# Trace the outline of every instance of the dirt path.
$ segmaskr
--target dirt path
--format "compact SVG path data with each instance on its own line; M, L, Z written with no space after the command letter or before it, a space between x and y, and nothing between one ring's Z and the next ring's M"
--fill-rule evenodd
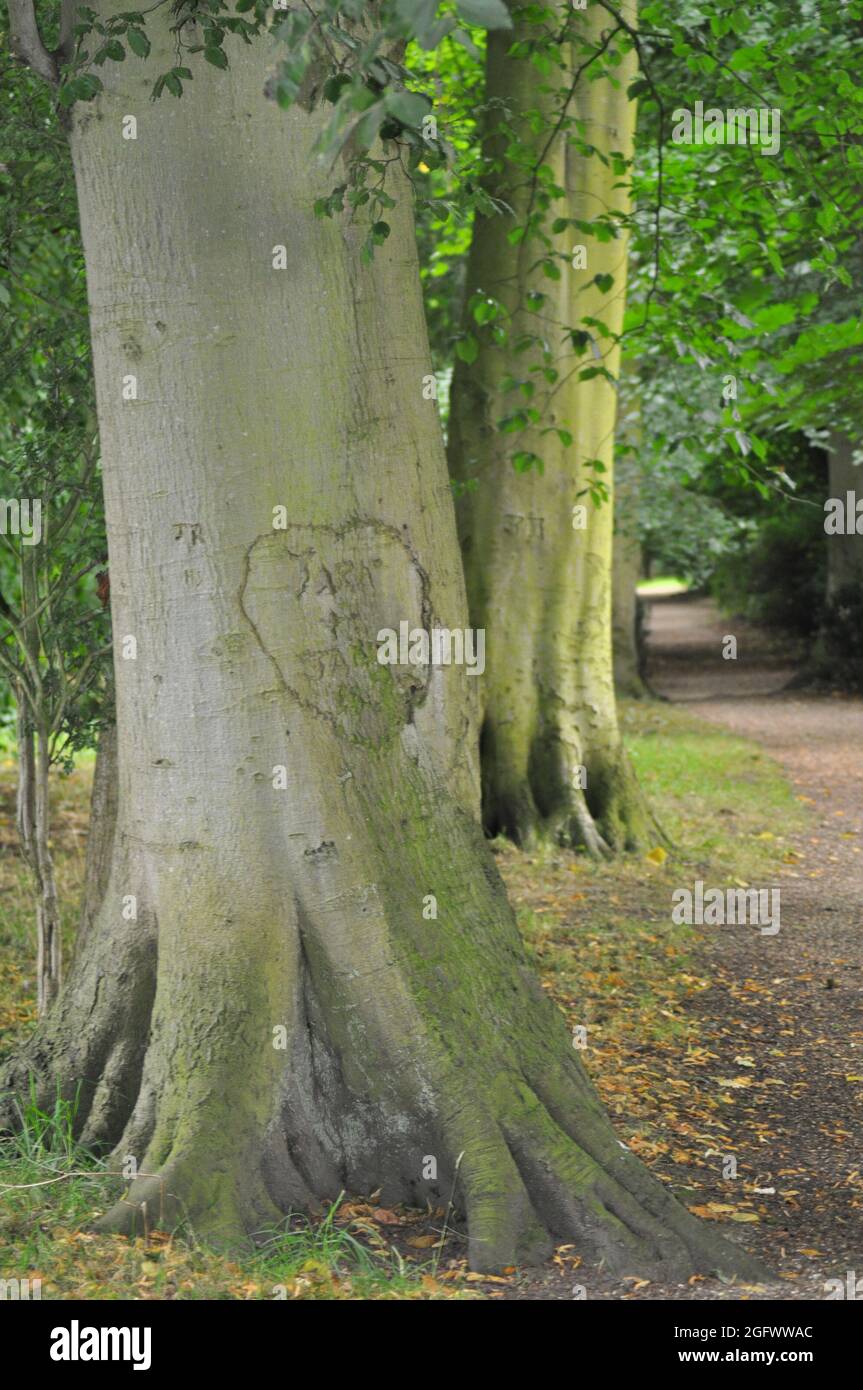
M745 1054L754 1058L752 1104L738 1118L756 1127L763 1159L764 1224L745 1228L746 1244L790 1276L783 1297L825 1298L824 1281L854 1269L863 1278L863 1009L863 699L782 689L794 673L786 652L761 631L735 623L723 625L710 600L654 600L649 613L649 678L656 693L689 707L694 714L757 742L783 765L793 786L814 814L810 830L794 841L799 860L781 873L781 929L777 936L762 936L750 926L704 929L704 943L714 987L700 999L705 1044L729 1063L729 1077L741 1072L733 1057ZM737 636L737 660L722 659L723 637Z

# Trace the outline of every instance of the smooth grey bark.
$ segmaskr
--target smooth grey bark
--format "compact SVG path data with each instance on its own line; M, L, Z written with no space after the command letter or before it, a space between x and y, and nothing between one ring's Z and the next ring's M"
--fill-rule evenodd
M143 68L105 64L105 95L74 114L72 140L86 254L109 541L119 748L118 814L109 887L57 1006L4 1079L19 1088L34 1069L43 1088L79 1091L78 1124L88 1142L112 1145L116 1163L135 1156L140 1175L101 1224L122 1231L186 1222L209 1239L233 1242L342 1191L382 1190L385 1200L441 1201L456 1187L475 1268L538 1258L562 1235L622 1270L758 1272L754 1262L695 1221L616 1139L554 1007L536 983L478 821L474 683L463 667L382 666L375 652L381 628L467 625L467 609L439 424L421 386L430 369L409 198L400 180L391 236L370 267L360 263L361 228L314 219L313 204L333 178L311 153L323 114L284 113L261 97L270 54L260 43L232 50L228 74L201 65L181 101L151 106ZM156 72L173 54L164 14L152 20ZM120 124L128 111L139 114L138 141L123 143ZM287 270L272 268L275 245L288 247Z

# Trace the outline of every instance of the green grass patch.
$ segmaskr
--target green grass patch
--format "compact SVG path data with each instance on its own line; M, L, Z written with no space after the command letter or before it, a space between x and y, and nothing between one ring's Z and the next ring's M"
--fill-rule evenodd
M756 745L664 702L622 701L620 711L621 728L630 757L647 796L672 844L669 857L669 870L678 866L707 867L720 887L724 878L769 878L789 853L789 840L807 825L807 814L778 763Z
M255 1248L231 1258L198 1242L188 1230L180 1239L158 1230L138 1239L96 1234L91 1228L94 1217L120 1196L126 1184L73 1138L74 1106L58 1099L50 1112L42 1112L32 1098L20 1109L21 1129L11 1138L0 1142L0 1277L41 1281L42 1299L139 1300L449 1300L476 1296L474 1291L440 1267L437 1251L426 1251L420 1259L399 1249L391 1224L379 1225L380 1207L335 1201L315 1221L300 1216L257 1234ZM410 1237L411 1226L399 1231L402 1242ZM383 1211L389 1222L396 1214Z
M688 580L672 576L661 576L655 578L640 580L636 587L637 592L639 596L668 596L677 595L689 592L691 586Z

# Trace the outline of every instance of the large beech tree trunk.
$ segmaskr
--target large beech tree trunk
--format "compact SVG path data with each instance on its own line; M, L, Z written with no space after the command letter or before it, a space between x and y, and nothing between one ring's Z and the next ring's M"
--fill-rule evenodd
M118 1230L187 1219L201 1236L230 1242L341 1191L382 1188L386 1201L445 1201L455 1180L474 1266L486 1270L544 1254L555 1235L627 1272L756 1271L746 1255L697 1223L616 1139L555 1010L530 973L510 908L480 830L472 751L472 681L463 668L382 667L375 656L379 628L466 624L466 605L442 442L421 382L429 367L408 195L401 186L390 238L370 268L360 265L361 229L314 219L312 205L332 177L311 156L321 117L284 112L262 99L267 48L232 49L228 74L200 67L181 100L150 105L140 67L103 68L107 91L92 108L75 111L73 142L87 260L109 536L119 744L119 807L110 884L56 1008L6 1078L19 1086L34 1069L46 1088L80 1089L79 1125L86 1139L137 1159L140 1176L101 1224ZM152 18L155 72L169 65L170 45L160 10ZM138 112L138 141L121 141L121 116ZM288 270L271 268L275 244L288 246ZM123 376L137 376L138 400L123 401ZM273 528L276 507L287 507L286 529Z
M561 281L550 281L537 266L542 243L530 236L513 245L509 235L535 209L533 179L505 153L509 139L497 134L504 104L519 138L567 192L546 217L546 232L556 216L592 219L624 204L619 175L597 155L583 156L561 134L549 147L548 124L561 110L557 92L564 80L543 78L530 61L507 57L513 36L491 34L487 55L488 150L499 157L499 173L488 180L490 191L512 207L516 216L476 217L467 278L467 298L481 291L504 304L511 328L505 349L486 338L474 364L458 363L454 374L449 450L450 469L456 480L472 483L459 500L459 521L472 623L487 630L487 672L482 691L482 786L485 826L525 844L545 835L597 851L637 847L645 839L649 817L622 748L615 707L611 636L613 501L594 504L585 490L598 479L611 490L617 392L602 376L580 382L578 369L596 365L593 349L575 354L563 345L561 325L578 326L591 314L615 333L622 329L626 274L627 238L603 242L572 227L552 239L555 250L566 254ZM632 154L635 109L626 92L636 70L633 53L615 71L619 87L581 75L568 112L583 123L583 139L600 151ZM545 334L559 379L549 392L538 375L532 404L541 410L541 424L518 438L518 449L542 457L545 470L517 473L512 465L513 436L494 427L518 402L518 393L500 389L507 378L524 379L537 354L522 350L523 336ZM596 44L613 21L599 5L573 17L581 33ZM620 352L604 337L596 344L610 373L616 374ZM574 268L568 257L577 243L587 248L587 268ZM610 296L592 283L596 274L615 276ZM587 505L587 526L573 528L575 505ZM517 25L516 38L536 37L535 24ZM549 431L553 425L572 432L571 446ZM539 292L546 296L540 309L532 309L528 296ZM570 58L573 72L585 61L581 51ZM546 116L542 127L531 118L537 110Z

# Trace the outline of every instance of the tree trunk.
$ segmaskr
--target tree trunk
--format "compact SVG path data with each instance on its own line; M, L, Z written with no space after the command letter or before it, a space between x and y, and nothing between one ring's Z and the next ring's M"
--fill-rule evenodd
M618 413L618 442L620 447L615 465L614 527L612 569L612 645L615 689L618 695L639 699L649 694L643 678L642 621L637 591L642 568L642 552L638 529L638 510L640 481L639 458L641 439L641 423L635 375L624 365L621 375L621 396Z
M49 840L50 827L49 816L50 799L47 736L37 736L29 725L27 712L19 705L17 721L18 773L17 804L17 827L23 855L29 867L34 887L36 914L37 960L36 969L37 991L37 1009L40 1016L47 1012L59 992L62 975L62 948L60 912Z
M863 540L855 531L855 510L852 506L848 532L827 536L827 598L832 598L839 590L850 586L863 584ZM834 433L830 437L828 455L830 497L840 499L845 507L847 493L852 492L863 498L863 466L854 466L853 455L861 446L846 435Z
M119 747L119 809L109 889L58 1005L11 1074L21 1085L28 1067L80 1094L78 1123L86 1138L137 1159L140 1176L101 1224L117 1230L188 1220L199 1235L228 1243L339 1192L381 1190L386 1201L445 1202L456 1179L474 1267L491 1269L544 1254L555 1235L623 1270L756 1272L752 1260L695 1221L618 1141L576 1057L561 1016L535 982L480 826L471 742L473 681L462 667L386 666L376 660L379 629L467 622L453 511L437 420L421 389L429 367L409 199L401 182L389 240L370 266L361 265L362 228L314 219L312 207L332 178L311 152L325 114L285 113L262 99L268 49L234 46L228 74L199 66L181 101L150 105L140 68L105 65L106 92L92 108L76 109L72 135L88 273L109 539ZM151 17L157 73L172 57L162 11ZM121 143L121 116L138 111L138 142ZM122 377L137 376L138 400L123 402ZM271 268L275 244L288 247L288 270ZM288 508L285 529L273 526L277 507Z
M474 363L457 362L453 383L449 452L451 474L468 487L460 496L458 515L472 623L487 630L487 669L483 687L481 758L484 820L489 833L505 833L524 845L546 835L599 852L641 844L650 818L620 742L615 706L611 637L612 499L595 504L589 487L599 479L611 492L616 390L603 376L578 381L580 369L597 365L593 348L584 353L560 347L563 325L580 328L584 316L596 316L615 334L623 327L627 237L603 242L572 228L551 238L555 249L566 254L560 281L550 281L537 266L541 242L528 236L513 246L509 238L515 225L524 225L534 205L534 190L524 167L508 161L495 127L505 102L519 137L566 191L566 207L558 199L548 215L588 219L625 204L618 177L598 156L581 156L562 134L546 148L559 105L553 86L525 58L508 58L511 35L491 34L487 56L488 150L501 161L492 192L511 206L516 216L476 217L466 292L490 294L504 305L512 325L506 348L485 340ZM635 72L635 56L629 54L616 71L620 89L582 74L568 111L583 123L583 139L601 150L632 154L635 106L625 95ZM509 458L513 437L494 428L512 410L513 394L501 388L507 378L524 379L530 362L519 345L524 335L546 334L559 380L530 398L542 421L518 439L518 450L542 457L544 471L516 472ZM613 20L597 5L577 18L581 31L595 43ZM594 344L611 374L617 373L620 351L604 338ZM577 270L570 261L575 244L586 246L587 267ZM614 275L612 298L593 283L596 275ZM546 295L540 309L528 308L529 293ZM554 426L572 433L572 444L547 431ZM537 34L535 25L516 28L517 39ZM530 118L537 109L545 114L541 130ZM587 507L583 527L573 509ZM573 71L584 59L581 53L570 60Z
M50 834L50 767L48 730L39 730L36 752L35 811L33 846L35 872L39 897L37 905L38 958L37 965L37 1003L40 1016L48 1011L58 995L62 979L62 939L60 910L49 840Z
M90 803L83 902L75 950L79 950L98 914L106 893L112 866L118 805L117 735L115 724L104 726L99 734Z
M613 622L612 638L615 688L618 695L638 699L645 698L647 691L641 674L642 660L639 644L639 612L637 586L641 571L641 548L637 537L632 533L633 506L637 491L637 481L633 479L620 480L619 469L615 492L615 527L613 558L613 593L612 600Z
M62 975L62 944L60 912L50 842L50 740L40 706L40 649L37 623L33 620L24 623L24 634L31 685L29 694L22 680L17 691L18 785L17 790L17 827L23 854L31 873L35 894L37 950L37 1010L40 1017L46 1013L59 993ZM22 547L21 564L22 613L33 614L38 607L37 567L33 548Z

